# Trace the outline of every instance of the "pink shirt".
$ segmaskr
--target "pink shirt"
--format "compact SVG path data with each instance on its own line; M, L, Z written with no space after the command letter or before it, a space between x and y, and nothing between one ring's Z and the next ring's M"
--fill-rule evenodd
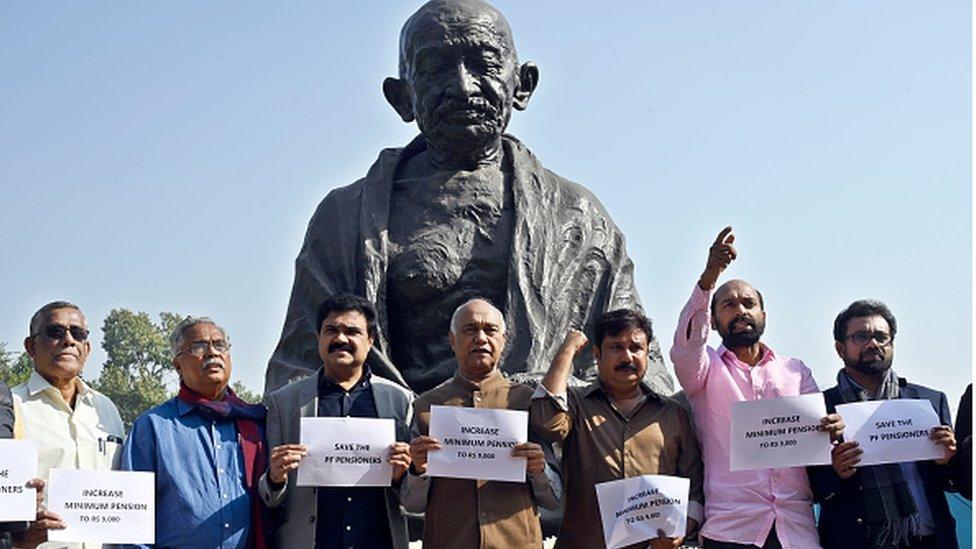
M750 368L722 345L716 350L705 345L710 329L708 310L710 295L696 284L691 297L681 313L670 354L677 377L691 403L705 466L705 522L701 535L712 540L762 546L775 521L779 540L783 547L803 549L819 546L812 506L813 502L806 472L803 467L741 471L730 471L729 456L731 429L730 409L733 402L784 397L819 391L810 371L799 359L780 356L764 345L764 355L756 366ZM686 337L690 323L690 338Z

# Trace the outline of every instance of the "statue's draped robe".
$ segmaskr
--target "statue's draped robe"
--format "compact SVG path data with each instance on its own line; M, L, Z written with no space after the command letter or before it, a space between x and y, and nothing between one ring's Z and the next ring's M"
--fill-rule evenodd
M596 317L611 309L641 307L633 280L633 264L626 253L624 237L595 196L585 188L548 171L515 137L503 137L503 170L510 175L515 211L504 314L509 336L501 363L502 370L521 379L539 378L546 372L568 329L576 327L591 335ZM316 312L320 302L333 293L350 292L370 298L379 311L379 333L367 361L374 373L407 385L399 370L390 362L387 317L387 303L388 227L391 194L397 167L427 146L421 135L405 148L383 150L364 179L334 190L323 199L312 218L296 264L296 274L282 335L268 366L265 390L267 394L318 369L322 363L317 350ZM650 340L647 382L661 394L672 394L673 383L665 368L656 337ZM577 358L575 375L586 382L596 376L592 356L586 351Z

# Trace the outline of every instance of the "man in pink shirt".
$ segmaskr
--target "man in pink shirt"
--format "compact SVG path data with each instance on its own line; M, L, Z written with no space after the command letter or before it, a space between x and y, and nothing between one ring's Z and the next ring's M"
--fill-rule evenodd
M733 402L785 397L818 392L818 388L809 369L798 359L779 355L760 341L766 320L762 294L743 280L729 280L711 294L719 276L736 257L732 227L725 227L711 246L706 267L680 317L670 355L679 381L691 403L705 465L705 523L701 532L706 549L757 547L765 549L820 547L812 509L812 495L804 467L739 471L730 471L731 406ZM837 414L824 417L821 425L836 438L843 429L843 422ZM710 323L724 343L716 349L706 346ZM711 296L711 317L707 310Z

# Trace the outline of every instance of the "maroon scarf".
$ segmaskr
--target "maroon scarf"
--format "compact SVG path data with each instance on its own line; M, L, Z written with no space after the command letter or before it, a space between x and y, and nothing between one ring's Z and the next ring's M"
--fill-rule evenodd
M265 445L261 432L260 425L264 423L266 408L261 404L250 404L242 400L228 387L224 400L215 401L203 398L181 382L178 398L192 407L206 417L213 419L233 419L239 435L239 440L244 460L245 474L245 485L251 494L252 535L248 546L258 549L266 549L264 513L257 487L258 480L267 467Z

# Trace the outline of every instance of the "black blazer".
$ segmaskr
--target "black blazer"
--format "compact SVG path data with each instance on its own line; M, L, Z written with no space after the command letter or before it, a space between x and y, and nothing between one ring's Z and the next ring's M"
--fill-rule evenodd
M863 500L860 493L860 472L847 479L839 479L831 465L807 467L809 479L815 502L821 505L818 527L821 545L826 549L840 548L851 549L868 547L867 531L863 519L865 514ZM937 545L940 549L959 549L955 531L955 522L950 512L944 491L951 488L948 467L937 465L933 460L916 462L927 500L935 522ZM903 378L899 378L899 397L905 399L928 399L939 416L941 425L952 425L948 400L944 393L906 382ZM836 405L842 403L839 390L836 386L823 392L828 413L834 413Z

